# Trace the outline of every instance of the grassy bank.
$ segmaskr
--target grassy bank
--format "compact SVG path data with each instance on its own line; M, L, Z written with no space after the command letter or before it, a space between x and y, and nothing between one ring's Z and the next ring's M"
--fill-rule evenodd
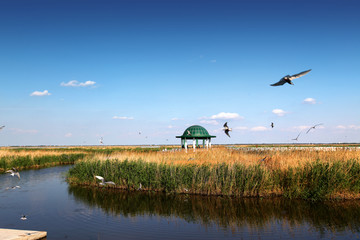
M358 198L360 190L360 165L358 160L351 160L327 162L318 160L305 163L301 166L289 167L285 169L277 168L270 168L263 164L244 165L240 163L196 164L183 164L159 163L140 160L131 161L127 160L92 160L79 162L68 172L68 182L76 184L97 185L98 181L93 176L100 175L109 181L114 181L118 188L133 190L138 189L141 182L142 190L213 195L222 195L244 197L254 197L283 196L289 198L298 198L310 200L319 200L339 198Z

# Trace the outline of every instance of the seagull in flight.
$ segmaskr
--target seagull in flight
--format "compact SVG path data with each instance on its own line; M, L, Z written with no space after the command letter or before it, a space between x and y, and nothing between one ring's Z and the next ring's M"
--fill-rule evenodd
M227 126L227 122L223 125L224 129L223 129L225 133L228 137L230 137L229 132L230 131L232 131L232 129Z
M293 80L302 76L303 76L311 71L311 69L304 71L297 74L291 75L293 76L287 75L280 79L277 83L271 84L271 86L278 86L282 85L286 83L293 85L294 85L292 81Z
M19 180L20 179L20 175L17 169L13 167L11 170L6 171L6 173L10 173L11 176L16 176L14 175L18 176Z
M298 137L300 136L301 132L300 132L296 138L292 139L293 140L298 141Z
M324 124L322 123L318 124L317 124L311 127L307 130L306 135L309 131L310 132L311 129L315 129L317 126L322 125Z
M187 131L187 135L191 135L191 133L188 129Z
M102 181L98 184L102 185L100 186L113 185L115 186L115 183L111 181L109 181L105 182L105 179L101 176L94 176L98 179Z
M0 131L1 130L6 126L4 125L0 127Z
M271 128L274 128L274 124L275 123L271 122Z

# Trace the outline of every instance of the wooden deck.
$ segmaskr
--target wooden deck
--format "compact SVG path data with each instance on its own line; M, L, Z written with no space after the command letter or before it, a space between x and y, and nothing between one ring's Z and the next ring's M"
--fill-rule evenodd
M48 232L42 231L24 230L10 229L6 229L0 228L0 240L31 240L46 239L47 233Z

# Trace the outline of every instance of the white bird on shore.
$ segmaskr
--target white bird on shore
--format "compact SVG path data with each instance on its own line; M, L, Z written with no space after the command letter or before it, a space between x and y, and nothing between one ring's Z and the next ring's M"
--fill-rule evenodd
M101 176L94 176L98 179L101 180L101 183L98 183L102 186L109 185L115 185L115 183L111 181L109 181L105 182L105 179Z
M322 123L318 124L317 124L311 127L307 130L306 135L311 129L315 129L317 126L322 125L324 124Z
M11 176L13 176L17 175L20 180L20 175L17 169L13 167L12 170L5 171L7 172L5 173L10 173Z
M310 69L305 71L304 71L300 73L296 74L289 76L291 75L287 75L280 79L277 83L271 84L271 86L277 86L284 85L286 83L293 85L292 80L293 80L300 77L305 75L306 74L312 70Z
M232 131L232 129L227 126L227 122L223 125L224 129L223 129L225 133L228 137L230 137L229 132L230 131Z

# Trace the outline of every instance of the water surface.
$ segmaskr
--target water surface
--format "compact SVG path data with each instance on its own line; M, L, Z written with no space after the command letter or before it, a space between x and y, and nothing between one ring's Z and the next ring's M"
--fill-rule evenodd
M37 230L43 230L48 232L48 239L203 239L289 239L327 239L332 238L341 239L358 238L360 230L360 201L315 203L282 199L236 199L225 197L215 197L151 193L145 192L132 192L95 188L69 186L65 181L65 174L70 166L57 167L37 170L21 171L21 180L4 174L0 175L0 228L7 228ZM22 213L29 218L25 221L20 220ZM17 185L22 188L5 189Z

